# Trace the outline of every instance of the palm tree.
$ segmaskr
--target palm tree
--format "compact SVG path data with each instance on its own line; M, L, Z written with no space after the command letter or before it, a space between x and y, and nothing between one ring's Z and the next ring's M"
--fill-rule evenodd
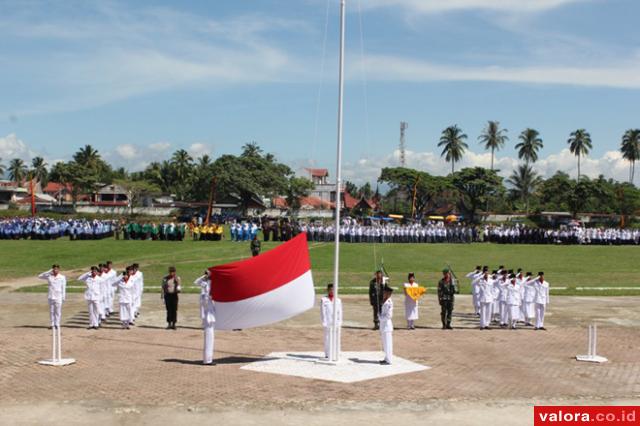
M640 159L640 129L628 129L624 134L622 138L621 151L624 159L628 160L630 163L629 182L633 184L635 172L635 162Z
M244 157L258 157L262 155L263 151L255 141L246 144L242 147L242 151L241 156Z
M567 142L569 144L571 153L577 156L578 160L578 173L577 180L580 181L580 159L582 155L586 156L589 152L592 147L592 143L590 134L584 129L578 129L570 134L570 137Z
M183 149L175 151L171 159L171 164L174 168L176 177L179 182L183 184L190 174L192 165L193 159L187 151Z
M491 149L491 170L494 170L494 152L500 149L508 140L508 136L506 135L507 129L499 129L499 121L489 121L486 127L478 138L480 143L484 144L485 151Z
M512 193L522 200L525 204L525 211L528 215L529 209L529 198L536 190L543 180L533 169L530 165L526 164L518 166L518 167L506 181L508 183L513 186Z
M524 159L526 164L536 162L538 158L538 150L543 148L543 140L539 137L539 133L536 129L526 128L519 136L520 142L515 147L518 151L518 156L520 159Z
M47 165L48 165L42 157L36 157L32 159L32 169L33 177L43 185L47 186L46 185L48 178L48 174Z
M88 167L94 169L96 168L101 159L99 152L90 145L86 145L80 149L74 154L73 159L77 163Z
M23 160L18 158L16 158L11 160L8 169L10 179L14 181L19 185L23 182L26 177L27 173L27 167Z
M438 145L440 147L444 147L440 157L444 156L447 162L451 162L452 168L452 175L454 172L454 168L455 162L459 162L468 146L464 141L468 138L456 124L443 130Z
M206 154L205 154L199 158L198 161L197 167L202 170L209 169L207 168L211 167L212 163L210 156Z

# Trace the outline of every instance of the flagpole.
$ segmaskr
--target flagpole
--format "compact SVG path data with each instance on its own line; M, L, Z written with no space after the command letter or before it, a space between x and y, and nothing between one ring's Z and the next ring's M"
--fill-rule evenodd
M343 132L343 106L344 84L344 64L345 30L345 16L346 0L340 0L340 44L339 67L339 89L338 122L337 151L336 174L336 184L335 245L334 268L334 281L333 318L330 343L330 360L336 363L339 359L340 345L340 332L337 322L338 319L337 302L339 295L339 257L341 196L342 176L341 172L342 156Z

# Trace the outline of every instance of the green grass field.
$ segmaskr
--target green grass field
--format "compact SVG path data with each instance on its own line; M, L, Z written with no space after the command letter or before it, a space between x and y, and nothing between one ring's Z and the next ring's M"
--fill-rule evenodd
M544 271L553 289L552 294L569 295L640 295L640 247L610 246L541 246L476 244L464 245L440 244L342 244L340 284L342 293L364 293L378 261L383 258L385 266L391 276L391 285L397 287L404 282L407 272L415 272L419 283L434 288L444 266L449 263L462 282L462 293L469 292L468 280L462 277L478 263L495 268L501 264L514 269L521 267L526 271ZM118 268L137 261L145 274L146 291L158 291L157 287L168 266L175 265L185 282L190 283L207 267L249 257L248 243L218 242L203 242L117 241L112 239L100 241L71 241L64 239L56 241L0 241L0 282L34 276L33 286L22 287L19 291L43 292L46 288L35 277L37 273L47 270L53 262L60 263L64 271L77 271L106 260L112 260ZM311 243L310 248L315 283L319 289L333 279L333 243ZM69 286L81 286L80 282L74 281L78 273L68 273ZM263 251L273 248L276 243L263 243ZM83 291L73 288L69 291Z

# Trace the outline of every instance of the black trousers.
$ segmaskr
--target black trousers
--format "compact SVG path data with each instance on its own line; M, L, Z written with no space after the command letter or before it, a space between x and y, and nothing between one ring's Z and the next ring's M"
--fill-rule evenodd
M378 318L379 313L378 306L376 305L372 305L373 314L373 318L374 326L377 327L379 326L379 316Z
M178 298L178 294L176 293L170 294L172 293L166 293L164 297L167 314L167 323L173 323L177 322Z
M454 305L453 301L442 301L440 302L441 308L441 316L442 326L444 327L448 327L451 325L452 315Z

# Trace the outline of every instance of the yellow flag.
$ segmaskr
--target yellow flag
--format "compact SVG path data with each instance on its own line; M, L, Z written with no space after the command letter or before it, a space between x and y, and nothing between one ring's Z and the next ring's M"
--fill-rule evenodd
M406 290L407 293L413 300L418 301L426 291L426 287L407 287Z

